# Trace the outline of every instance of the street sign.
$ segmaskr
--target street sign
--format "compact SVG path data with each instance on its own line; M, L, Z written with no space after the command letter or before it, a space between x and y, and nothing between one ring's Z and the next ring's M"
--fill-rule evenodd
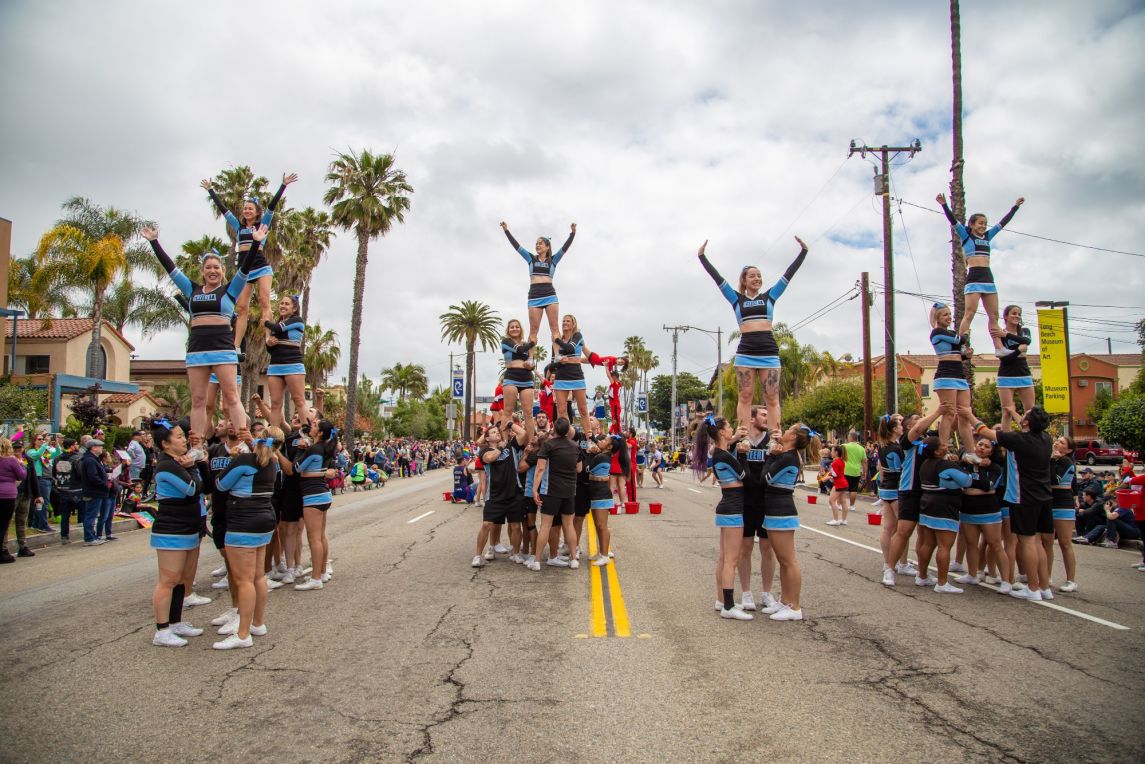
M465 391L463 372L460 368L453 371L452 382L452 399L463 399Z
M456 404L450 403L446 405L445 413L448 419L453 420L457 415L457 409Z
M494 396L476 396L475 401L476 404L490 404L494 402L495 398Z
M637 414L648 414L648 397L647 392L642 391L637 393L635 405L635 410Z

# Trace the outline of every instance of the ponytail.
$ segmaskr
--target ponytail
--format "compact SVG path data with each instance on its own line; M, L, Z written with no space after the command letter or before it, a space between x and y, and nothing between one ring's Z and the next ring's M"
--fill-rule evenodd
M698 479L706 473L709 452L719 431L726 423L726 419L708 414L698 423L691 462L691 468Z

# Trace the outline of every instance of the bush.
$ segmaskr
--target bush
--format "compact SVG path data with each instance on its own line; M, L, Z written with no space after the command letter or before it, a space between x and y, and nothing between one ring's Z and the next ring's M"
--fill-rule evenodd
M0 385L0 420L41 420L47 417L49 402L49 391L45 388L37 388L8 384Z
M1124 448L1140 452L1145 451L1145 396L1125 394L1115 401L1106 411L1099 425L1101 436L1108 441L1120 444Z

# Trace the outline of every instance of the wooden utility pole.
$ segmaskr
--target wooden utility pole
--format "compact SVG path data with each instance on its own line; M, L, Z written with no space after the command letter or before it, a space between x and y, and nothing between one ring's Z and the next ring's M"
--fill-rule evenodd
M867 153L880 155L881 161L881 173L876 173L874 180L875 194L882 197L883 217L884 281L885 358L886 408L889 414L897 411L897 356L895 348L893 243L890 206L890 159L902 153L912 157L921 151L921 142L917 138L907 147L884 145L875 149L865 145L859 146L851 140L849 154L859 153L865 158Z
M864 441L871 438L873 434L872 425L873 414L872 373L870 329L870 310L871 306L868 271L861 274L863 354L864 410Z

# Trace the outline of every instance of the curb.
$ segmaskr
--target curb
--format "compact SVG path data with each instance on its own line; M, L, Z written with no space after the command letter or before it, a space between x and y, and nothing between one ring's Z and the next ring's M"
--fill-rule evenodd
M50 533L38 533L27 537L26 542L29 549L34 550L62 544L58 530ZM113 533L119 534L141 529L140 525L132 518L122 518L112 522ZM73 539L71 543L82 545L82 522L72 522L70 528L70 536L74 535L78 526L79 540ZM19 549L17 539L10 538L6 546L11 554L15 555Z

